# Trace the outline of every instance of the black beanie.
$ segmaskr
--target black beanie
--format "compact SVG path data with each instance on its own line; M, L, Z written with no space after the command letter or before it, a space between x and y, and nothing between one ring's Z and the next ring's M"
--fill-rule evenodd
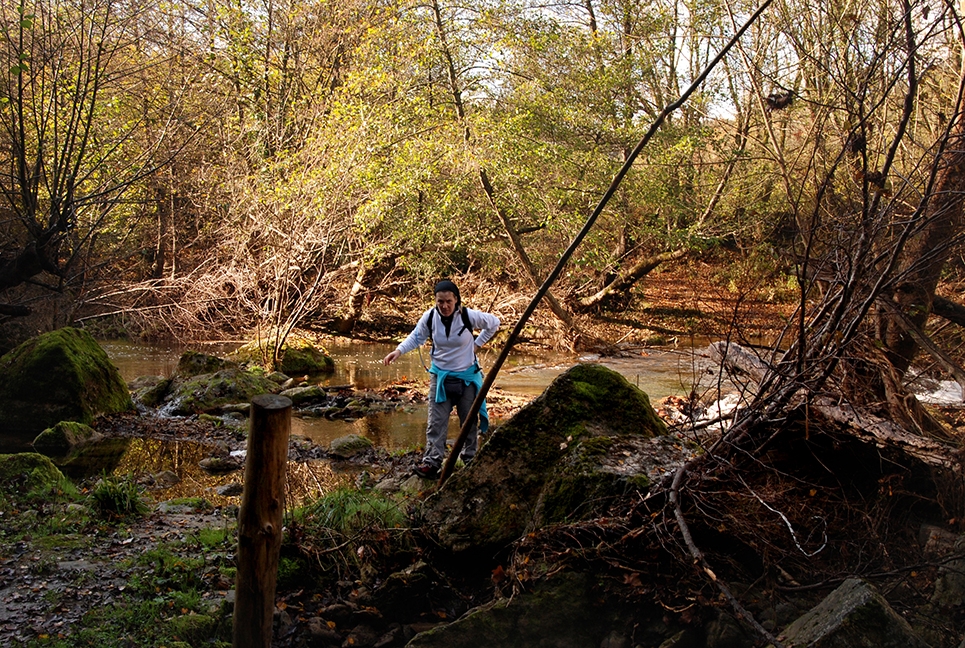
M455 283L448 279L444 279L435 284L433 292L435 294L442 292L452 292L455 297L458 306L461 302L461 298L459 290Z

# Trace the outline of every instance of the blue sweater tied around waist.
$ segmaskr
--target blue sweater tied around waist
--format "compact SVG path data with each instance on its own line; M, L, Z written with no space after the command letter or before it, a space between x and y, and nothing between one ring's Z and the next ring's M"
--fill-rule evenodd
M482 372L477 363L463 371L450 371L439 369L433 362L428 371L436 377L435 402L444 402L447 398L444 383L446 378L451 376L462 380L467 386L471 384L475 385L477 395L483 384ZM489 421L486 402L484 398L479 413L480 418L479 429L480 435L488 431Z

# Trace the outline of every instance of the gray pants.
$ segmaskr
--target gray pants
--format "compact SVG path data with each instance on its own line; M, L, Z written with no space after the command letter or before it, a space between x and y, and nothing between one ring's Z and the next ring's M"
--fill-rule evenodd
M437 386L437 376L430 373L429 390L428 416L424 462L437 468L441 467L446 455L446 443L450 417L453 407L455 407L460 421L460 426L464 423L477 393L476 385L464 385L461 395L451 397L448 393L445 402L434 402ZM465 462L470 461L476 453L478 440L478 414L470 427L460 458Z

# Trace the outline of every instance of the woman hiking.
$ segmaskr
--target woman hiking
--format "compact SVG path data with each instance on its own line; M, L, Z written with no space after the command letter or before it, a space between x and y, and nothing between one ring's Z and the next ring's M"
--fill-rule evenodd
M383 363L388 366L402 355L422 346L428 338L432 340L427 423L425 452L421 464L414 469L415 473L427 479L437 479L445 456L449 418L455 406L462 427L483 381L475 350L492 338L500 326L500 320L492 314L463 307L458 287L449 279L438 281L434 288L435 305L423 314L413 330L397 348L385 356ZM473 421L460 456L465 464L470 463L477 451L479 426L477 421ZM484 404L480 411L483 433L489 425ZM472 333L477 329L482 330L477 337Z

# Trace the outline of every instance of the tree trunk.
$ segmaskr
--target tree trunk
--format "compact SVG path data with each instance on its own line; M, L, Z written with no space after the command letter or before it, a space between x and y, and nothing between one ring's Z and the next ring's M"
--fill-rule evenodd
M663 263L681 259L688 254L687 250L680 249L675 251L666 252L653 256L646 257L639 261L594 295L580 299L576 306L577 312L586 312L598 307L605 306L616 298L624 297L637 282Z
M960 112L957 121L944 153L932 196L926 208L923 228L917 236L910 240L904 255L905 260L901 283L897 285L891 296L894 305L918 328L922 328L933 309L936 289L944 266L951 251L950 242L955 241L961 232L963 201L965 194L965 120ZM879 313L879 335L884 344L888 359L901 376L905 373L919 350L918 341L885 310Z
M384 279L395 267L398 253L389 256L385 256L370 262L362 261L359 266L353 285L350 291L345 317L338 319L338 330L342 333L350 333L355 324L361 316L367 303L373 286Z
M289 398L264 393L252 398L250 429L244 479L244 491L239 514L236 586L236 599L233 617L233 648L270 648L277 574L283 531L288 445L292 404Z

